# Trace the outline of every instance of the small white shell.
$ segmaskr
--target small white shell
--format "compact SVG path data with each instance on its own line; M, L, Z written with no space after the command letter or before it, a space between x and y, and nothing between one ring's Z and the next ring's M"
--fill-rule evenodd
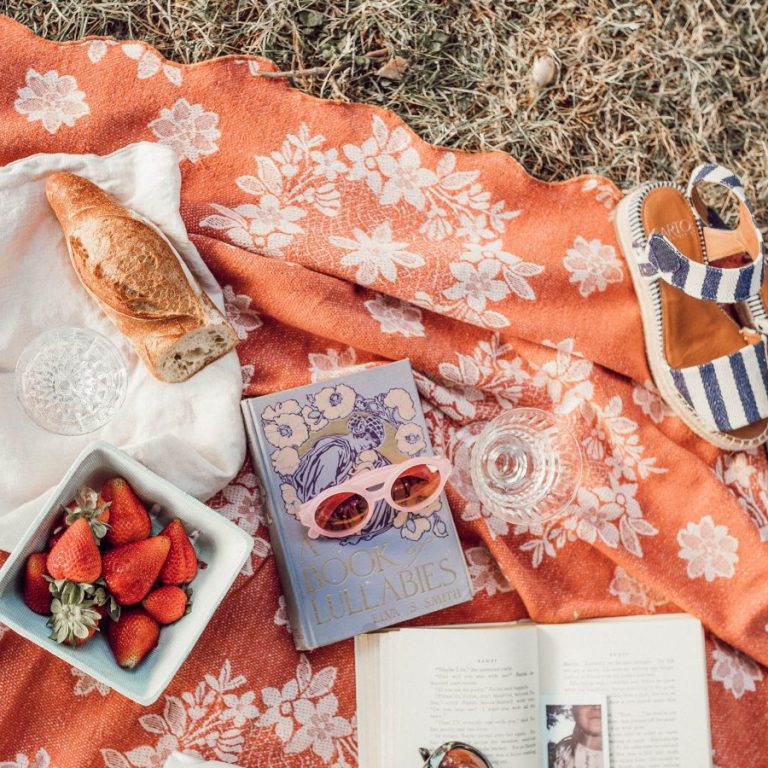
M549 56L543 56L535 59L531 71L531 75L534 85L538 88L544 88L552 82L556 73L556 66L554 60Z

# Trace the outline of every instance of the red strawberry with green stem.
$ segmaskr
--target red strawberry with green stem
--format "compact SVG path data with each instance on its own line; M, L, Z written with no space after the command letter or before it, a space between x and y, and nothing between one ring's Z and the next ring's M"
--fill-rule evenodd
M75 582L92 583L100 577L102 570L102 558L95 539L88 522L82 518L77 520L66 530L50 552L47 559L47 570L54 579L65 579Z
M160 628L158 623L140 607L136 607L125 610L119 620L110 622L107 631L107 637L110 647L117 662L122 667L132 669L143 660L146 656L158 643Z
M49 587L49 583L46 578L47 574L46 565L48 555L44 552L30 554L26 562L25 567L23 589L23 599L27 606L36 613L43 615L50 615L52 597Z
M90 525L95 537L99 540L103 539L109 528L110 510L111 502L107 501L93 489L85 485L79 489L74 501L65 507L64 516L64 524L69 526L79 519L85 519Z
M110 504L109 513L109 529L106 534L105 541L109 544L114 546L147 539L151 531L151 521L148 513L144 506L125 479L117 477L106 481L101 490L101 498Z
M192 590L187 587L183 588L173 585L159 587L150 593L142 600L142 605L149 615L161 624L172 624L191 611L191 600Z
M51 604L51 613L48 623L52 630L50 637L57 642L75 646L88 642L96 632L102 617L100 609L96 602L91 596L95 589L93 585L63 580L53 582L50 588L53 596Z
M180 585L189 583L196 577L198 566L197 557L193 546L180 520L175 519L160 532L159 536L167 537L171 543L169 553L160 573L160 583L167 585Z
M122 545L106 552L103 558L104 579L108 589L119 605L132 605L141 601L149 592L156 581L170 549L170 541L167 537L158 536Z

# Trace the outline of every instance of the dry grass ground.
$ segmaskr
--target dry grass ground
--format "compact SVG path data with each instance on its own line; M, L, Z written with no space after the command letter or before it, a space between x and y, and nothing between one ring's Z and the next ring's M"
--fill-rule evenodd
M532 0L335 0L328 2L305 0L228 1L178 0L0 0L0 9L49 39L70 40L92 33L147 40L173 61L190 62L230 53L254 53L272 58L283 70L322 68L320 74L293 76L294 85L318 96L380 104L401 115L419 134L431 142L464 149L497 149L509 152L541 179L563 179L581 172L600 172L627 188L642 178L683 178L701 158L716 158L744 173L763 213L768 205L768 96L768 4L763 0ZM532 61L547 54L556 62L556 76L548 88L533 90L531 76ZM401 81L391 80L375 74L388 57L402 56L409 64Z

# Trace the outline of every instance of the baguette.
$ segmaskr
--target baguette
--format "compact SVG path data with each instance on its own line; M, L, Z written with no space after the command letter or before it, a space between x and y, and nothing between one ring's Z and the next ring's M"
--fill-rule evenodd
M47 197L61 225L74 269L83 284L123 334L131 340L138 354L155 377L166 382L181 382L234 348L238 340L237 334L197 283L165 236L154 226L112 199L95 184L71 173L57 172L47 178L45 189Z

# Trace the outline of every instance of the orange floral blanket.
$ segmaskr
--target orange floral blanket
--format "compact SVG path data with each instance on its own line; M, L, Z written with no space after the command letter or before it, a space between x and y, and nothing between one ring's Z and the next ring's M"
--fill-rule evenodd
M765 587L768 576L768 469L764 453L724 454L696 438L664 408L648 379L638 307L613 232L611 215L620 194L608 180L591 176L551 185L531 179L513 159L500 153L469 155L425 145L394 115L369 106L319 101L258 73L274 66L266 60L229 57L188 67L170 63L142 43L94 39L68 44L51 44L4 17L0 22L0 164L38 152L107 153L139 139L166 143L178 151L183 176L182 216L201 254L224 287L230 318L239 332L244 395L265 393L327 377L359 364L411 357L435 447L453 457L462 428L514 405L533 404L567 416L580 439L589 465L572 514L541 528L513 528L489 516L473 496L464 465L460 466L448 492L476 589L472 603L425 618L425 623L532 619L557 622L587 617L685 610L699 617L708 628L707 655L715 764L730 768L765 765L768 725L768 604ZM0 766L47 768L159 766L174 748L245 766L357 766L353 649L350 641L303 655L294 651L261 511L261 494L250 465L210 504L254 536L250 561L177 677L157 704L145 710L0 627Z

